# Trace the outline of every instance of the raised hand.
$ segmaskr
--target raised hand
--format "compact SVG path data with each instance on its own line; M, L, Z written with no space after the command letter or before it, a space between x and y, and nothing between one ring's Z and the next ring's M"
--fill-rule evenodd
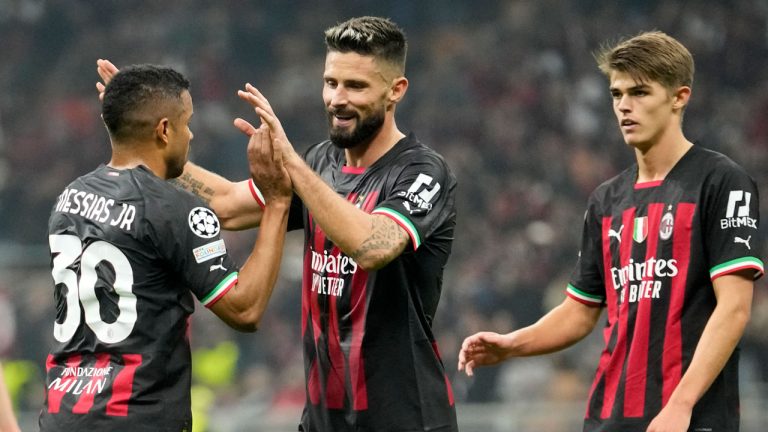
M275 145L270 133L270 129L265 125L255 128L243 120L240 125L250 130L250 136L247 151L250 173L254 181L262 193L267 204L275 200L284 199L290 200L292 196L292 183L283 163L283 158L280 145ZM243 130L239 125L239 129Z
M283 158L287 162L298 156L290 142L279 120L275 114L269 102L255 87L250 84L245 84L245 90L238 91L238 96L253 106L262 123L268 126L273 140L273 145L281 147L281 153ZM241 119L236 119L235 124L240 130L247 134L249 130L255 129L249 123Z
M101 78L103 82L97 82L96 85L97 90L99 93L99 100L103 102L104 92L106 86L115 74L119 71L117 67L112 63L108 60L102 59L97 59L97 72Z

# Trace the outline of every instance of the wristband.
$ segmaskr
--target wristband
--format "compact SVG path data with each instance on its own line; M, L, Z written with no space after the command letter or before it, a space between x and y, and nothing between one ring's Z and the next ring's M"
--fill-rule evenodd
M264 209L266 204L265 205L265 200L262 194L251 178L248 183L249 189L253 197L262 209Z

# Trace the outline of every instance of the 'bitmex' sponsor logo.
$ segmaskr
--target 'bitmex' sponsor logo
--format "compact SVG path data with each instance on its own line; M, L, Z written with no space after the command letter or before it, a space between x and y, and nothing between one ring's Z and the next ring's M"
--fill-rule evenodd
M720 220L721 224L721 229L735 228L748 227L753 229L757 229L757 220L746 216L741 216L743 217L738 217L722 219Z
M757 229L757 220L750 217L750 211L751 193L740 190L730 191L725 218L720 220L721 229L748 227L753 229Z
M636 262L631 259L627 265L621 268L611 267L611 275L614 287L617 290L623 287L628 283L650 279L670 277L675 277L678 273L677 260L673 259L661 259L651 258L644 262Z

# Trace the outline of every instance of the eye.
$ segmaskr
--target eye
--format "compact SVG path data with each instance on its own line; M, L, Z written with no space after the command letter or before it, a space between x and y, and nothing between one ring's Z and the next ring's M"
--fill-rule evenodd
M334 80L330 79L326 79L325 82L325 86L333 89L337 87L337 82Z

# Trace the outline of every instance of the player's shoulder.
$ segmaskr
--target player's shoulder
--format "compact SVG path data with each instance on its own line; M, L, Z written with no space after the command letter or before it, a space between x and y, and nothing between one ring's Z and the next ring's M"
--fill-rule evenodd
M173 182L155 177L147 180L146 184L147 188L144 197L148 208L153 209L159 209L164 213L168 213L185 212L194 207L206 206L205 202L199 197L177 186Z
M743 167L732 159L732 158L720 152L698 145L694 145L691 150L693 156L697 159L696 163L710 168L714 170L732 170L744 172Z
M85 174L79 176L73 180L67 185L65 189L77 188L81 188L86 185L99 184L94 180L104 176L108 174L108 166L102 164L93 170Z
M411 133L404 138L386 155L382 159L382 164L387 165L392 169L403 168L401 169L414 168L421 171L425 169L437 173L441 173L451 178L455 178L451 168L444 156L434 149L417 138L414 133Z
M144 219L146 223L164 231L169 226L173 226L183 219L187 218L191 210L199 207L207 208L206 204L200 198L189 192L178 187L168 180L158 177L146 168L141 166L124 173L129 177L125 180L132 183L131 189L139 191L138 195L141 202L141 206L144 210Z
M618 174L604 181L593 190L590 196L591 199L601 201L605 200L607 196L612 195L620 194L629 187L634 184L638 168L636 164L633 164Z
M191 236L190 232L204 239L212 238L220 233L221 225L213 210L199 197L177 186L173 182L155 177L146 179L147 191L143 194L145 210L145 228L151 237L158 238L161 242L168 240L184 243Z
M742 166L730 157L722 153L702 146L697 144L692 147L686 170L692 181L702 181L705 183L716 183L728 179L735 179L739 178L751 180L751 177Z
M120 203L129 203L132 205L141 205L141 196L144 192L145 188L143 182L139 182L134 179L134 169L126 170L118 170L103 164L92 171L82 175L73 180L66 186L62 192L62 196L66 195L71 198L80 196L87 201L90 195L102 199Z
M397 144L400 151L398 155L401 157L406 157L421 156L439 161L445 164L445 158L436 150L422 141L412 132L411 132Z
M629 194L634 186L638 168L636 163L628 167L618 174L604 181L593 189L587 201L587 211L594 214L604 214L611 211L611 208L624 200Z

